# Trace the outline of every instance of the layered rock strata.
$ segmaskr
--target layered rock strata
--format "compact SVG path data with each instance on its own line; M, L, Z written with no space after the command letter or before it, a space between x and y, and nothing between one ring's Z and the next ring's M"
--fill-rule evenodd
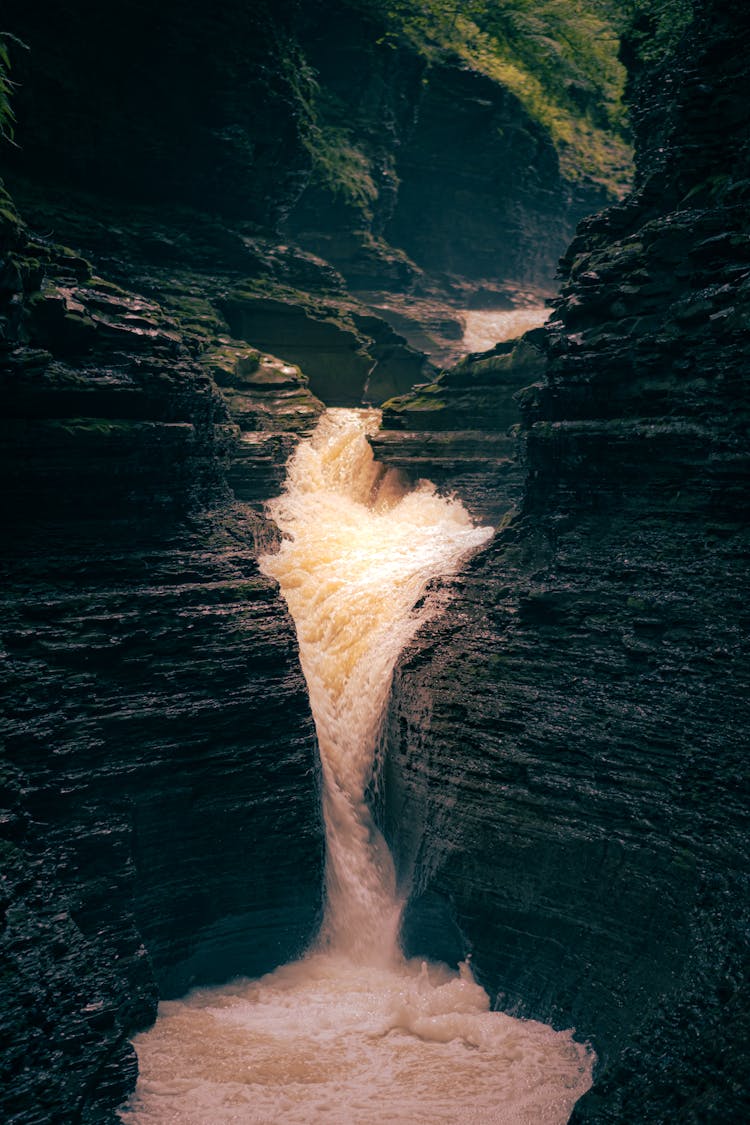
M571 184L560 174L558 156L547 132L525 113L516 97L500 85L464 66L447 64L433 69L425 78L415 122L398 151L396 169L399 180L398 198L385 234L426 270L476 278L513 278L519 285L553 279L557 261L577 221L605 204L608 195L603 189Z
M2 788L2 1094L2 1118L17 1125L108 1121L135 1081L136 1061L127 1036L154 1018L157 996L183 993L191 984L270 968L296 954L313 931L319 907L322 847L313 728L292 627L273 585L256 569L256 540L270 534L252 507L237 509L225 479L225 469L243 462L241 433L273 417L280 446L265 476L253 464L255 506L260 506L264 487L274 490L287 450L321 410L298 371L235 342L202 301L174 285L172 314L151 297L100 279L76 253L29 234L4 198L2 233L4 549L2 563L3 656L6 688ZM224 398L209 373L227 385Z
M384 35L384 30L345 4L333 4L314 14L308 11L300 32L305 53L325 91L332 115L370 160L373 193L365 212L313 178L288 216L285 228L305 245L339 266L353 290L424 288L429 278L474 279L513 279L514 285L551 283L556 264L578 220L608 201L608 192L590 182L572 183L561 172L558 157L548 131L533 119L513 93L456 57L430 65L425 57Z
M13 1124L106 1121L135 1078L127 1033L153 1016L158 984L166 994L240 970L256 972L292 954L315 922L321 858L312 728L288 618L254 563L253 540L271 534L257 514L298 434L310 428L321 404L295 367L324 332L352 362L346 402L382 375L382 399L425 372L378 320L346 296L340 273L279 240L273 230L286 216L317 211L305 131L313 78L287 5L208 13L194 4L162 7L151 35L142 9L113 46L97 5L82 3L51 17L33 43L19 98L19 127L28 129L15 169L122 196L126 207L93 194L86 205L18 183L37 235L30 239L3 200L1 289L5 451L4 655L10 687L3 772L3 1114ZM745 534L748 139L747 32L739 17L705 2L689 38L664 72L638 75L639 189L626 204L585 225L566 259L567 285L550 329L507 356L502 349L389 408L378 455L464 490L475 514L490 519L519 499L521 482L507 435L518 385L539 379L540 351L548 353L546 375L525 398L526 485L520 514L450 588L451 609L407 651L395 682L383 816L412 896L404 930L408 948L454 959L472 949L477 970L505 1005L591 1035L601 1060L597 1085L576 1111L577 1121L704 1122L747 1118L746 782L741 748L746 728ZM425 187L427 135L461 127L438 112L455 89L459 119L500 114L500 94L471 100L473 76L449 66L426 88L415 57L356 46L350 52L359 124L388 117L382 183L369 228L348 210L345 240L330 253L353 280L369 289L425 282L414 263L381 239L397 221L396 138L407 202ZM326 217L307 245L324 246L341 210L324 192ZM559 183L529 186L556 231L559 211L544 209ZM433 269L463 268L465 246L450 244ZM261 340L250 335L286 302L277 333ZM35 18L18 3L10 12L28 39ZM414 255L429 252L424 225L414 227ZM538 137L522 121L522 151L530 155ZM279 346L293 323L299 355ZM234 507L226 474L249 509ZM455 167L454 196L467 185ZM513 229L536 230L528 214Z
M625 204L583 223L566 259L563 292L546 332L546 376L524 396L526 484L520 513L449 588L450 610L421 633L402 660L394 686L385 780L385 823L411 894L404 933L408 947L456 958L471 950L479 974L510 1010L576 1028L599 1052L598 1080L573 1113L575 1122L703 1123L745 1119L748 1113L748 797L745 752L748 721L747 578L747 392L750 259L748 236L748 30L743 21L708 1L671 61L670 83L642 74L635 89L641 170L638 190Z
M419 385L410 393L384 403L381 429L370 441L378 458L410 475L427 479L444 489L456 491L477 522L497 522L516 506L522 494L523 470L519 456L518 427L520 420L519 395L529 382L541 376L545 362L541 347L544 334L539 330L527 333L522 339L498 344L491 352L470 356L450 370L441 373L433 383Z
M393 37L385 12L353 0L321 6L293 0L226 5L213 13L196 0L166 0L155 18L143 0L121 0L104 15L92 0L77 0L40 23L22 0L8 0L5 25L31 49L13 49L20 151L6 153L8 170L46 181L53 166L56 184L128 201L193 207L246 226L246 233L284 234L276 241L301 243L341 269L352 289L405 289L484 278L551 285L557 260L579 219L613 197L610 189L563 171L550 132L506 87L443 50L435 57L404 35Z

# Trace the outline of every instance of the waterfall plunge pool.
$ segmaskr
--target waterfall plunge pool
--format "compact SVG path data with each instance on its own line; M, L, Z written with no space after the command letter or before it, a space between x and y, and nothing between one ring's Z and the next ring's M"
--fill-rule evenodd
M379 425L378 411L332 409L290 459L285 491L268 509L284 536L279 551L260 560L263 571L277 580L296 625L302 667L308 686L321 757L326 838L326 909L320 933L306 956L257 980L239 980L220 988L198 990L179 1001L162 1002L155 1027L135 1038L141 1073L136 1093L120 1115L128 1125L338 1125L564 1125L576 1100L590 1087L594 1055L568 1032L490 1011L490 1000L465 963L457 970L403 957L397 940L405 891L397 886L391 856L365 800L394 668L400 652L431 610L414 608L430 579L451 573L492 535L492 529L475 527L459 500L442 498L427 481L407 488L398 474L375 463L367 438Z

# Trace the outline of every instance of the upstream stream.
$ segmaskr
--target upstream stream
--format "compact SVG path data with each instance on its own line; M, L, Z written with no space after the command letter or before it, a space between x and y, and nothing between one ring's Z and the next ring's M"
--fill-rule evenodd
M375 463L367 438L380 424L377 410L327 410L311 438L300 445L290 461L284 494L270 505L270 514L284 535L279 551L261 558L262 571L277 580L295 623L320 749L326 845L326 908L320 933L306 956L258 980L241 980L161 1004L156 1026L135 1039L141 1074L136 1094L121 1116L124 1122L190 1125L415 1125L440 1122L509 1125L564 1125L576 1100L590 1087L593 1055L568 1033L491 1011L489 998L464 963L455 969L403 957L397 938L406 889L397 886L392 858L367 803L393 671L400 652L430 611L428 605L415 609L430 579L449 574L492 536L492 528L475 527L459 500L442 498L427 482L407 488L396 473Z

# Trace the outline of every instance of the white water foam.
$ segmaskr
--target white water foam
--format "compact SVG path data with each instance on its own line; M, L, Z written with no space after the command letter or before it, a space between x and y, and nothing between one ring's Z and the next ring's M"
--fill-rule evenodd
M326 911L320 935L309 955L256 981L238 981L223 988L197 991L181 1001L162 1003L155 1027L135 1040L142 1072L136 1095L121 1117L132 1125L228 1125L235 1122L274 1125L412 1125L441 1122L510 1125L563 1125L575 1101L591 1084L592 1055L568 1033L491 1011L488 997L463 964L458 971L402 957L397 940L402 904L396 891L392 858L367 806L366 793L395 661L428 610L413 611L431 577L448 574L492 535L492 528L475 528L461 503L440 497L427 482L412 490L374 461L367 437L380 424L377 411L330 410L290 461L285 492L269 509L284 536L279 552L261 559L262 570L277 579L294 619L320 746L326 831Z
M481 352L491 349L498 343L514 339L526 332L543 324L550 316L550 309L543 306L531 306L508 310L483 310L467 311L462 314L464 322L463 350L468 353Z

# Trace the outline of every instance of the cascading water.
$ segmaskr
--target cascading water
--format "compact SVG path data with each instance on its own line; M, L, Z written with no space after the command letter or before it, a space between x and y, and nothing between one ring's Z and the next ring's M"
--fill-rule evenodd
M326 840L326 909L319 938L307 956L260 979L193 993L182 1001L163 1003L155 1027L135 1040L142 1074L135 1098L121 1116L129 1123L313 1125L413 1125L440 1122L509 1125L561 1125L591 1081L592 1055L566 1032L489 1011L489 998L464 964L458 971L404 958L397 943L401 908L391 856L367 806L366 793L397 656L424 618L414 608L430 578L453 572L461 561L490 537L493 529L475 527L460 502L439 497L430 484L406 489L396 473L376 464L366 437L379 423L378 411L328 410L310 440L300 445L290 462L285 492L269 509L284 536L279 552L260 559L263 571L278 580L296 627L320 748Z
M463 313L464 326L463 347L465 352L481 352L492 349L497 343L517 339L524 333L543 324L550 316L550 309L542 305L510 309L470 310Z
M399 957L397 941L400 912L391 857L368 808L365 791L371 777L375 748L397 657L421 619L411 611L430 578L453 570L460 559L490 537L493 529L474 527L460 502L441 499L430 485L407 491L396 473L377 464L365 436L379 427L377 411L330 410L309 442L302 445L289 465L286 492L270 506L269 513L286 537L278 553L261 559L262 570L277 579L297 628L301 660L315 719L323 773L323 801L327 843L326 913L319 945L369 963L392 964Z

